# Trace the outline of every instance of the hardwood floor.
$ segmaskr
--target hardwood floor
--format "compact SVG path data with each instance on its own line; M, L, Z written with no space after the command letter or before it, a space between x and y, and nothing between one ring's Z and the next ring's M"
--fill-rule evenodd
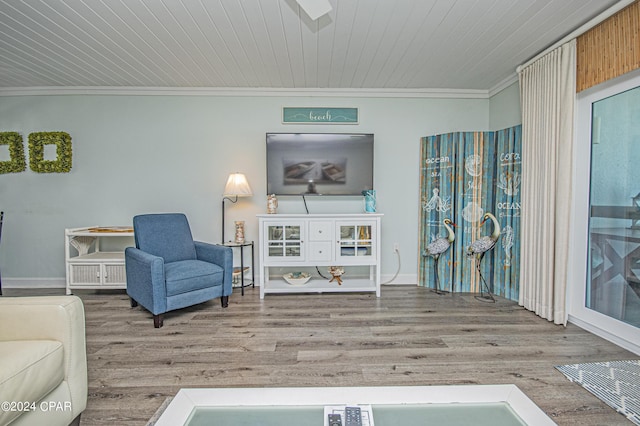
M412 286L385 286L379 299L370 294L269 295L259 300L259 289L246 289L244 298L238 290L231 298L227 309L222 309L218 300L166 314L163 329L154 329L151 314L139 307L132 309L124 292L78 293L85 305L89 378L89 406L82 416L82 425L145 425L165 399L184 387L353 386L482 384L515 384L560 425L627 425L631 423L579 386L568 381L554 366L562 364L639 358L633 354L570 324L566 327L556 326L509 301L500 298L496 304L482 303L469 294L437 295L425 289ZM5 295L24 295L24 291L7 289Z

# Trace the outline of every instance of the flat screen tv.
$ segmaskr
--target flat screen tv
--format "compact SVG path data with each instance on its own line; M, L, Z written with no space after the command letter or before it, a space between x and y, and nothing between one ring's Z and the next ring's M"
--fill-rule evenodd
M374 134L338 133L266 133L267 180L267 194L286 195L361 195L363 190L373 190L373 166Z

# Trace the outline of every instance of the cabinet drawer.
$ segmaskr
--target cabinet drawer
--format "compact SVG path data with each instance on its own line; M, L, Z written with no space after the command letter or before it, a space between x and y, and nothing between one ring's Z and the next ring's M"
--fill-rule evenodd
M100 264L70 264L70 284L100 284Z
M308 247L309 253L309 260L314 261L329 261L333 259L332 251L333 243L330 241L310 241Z
M310 221L309 224L309 236L308 234L309 241L329 241L333 239L332 234L333 222L329 221Z

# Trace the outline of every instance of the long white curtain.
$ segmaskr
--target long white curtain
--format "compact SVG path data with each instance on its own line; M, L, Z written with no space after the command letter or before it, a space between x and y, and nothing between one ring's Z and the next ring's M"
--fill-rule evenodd
M519 71L523 121L522 130L522 151L521 266L519 300L520 305L557 324L566 324L567 318L566 302L569 234L571 214L573 124L576 72L576 43L574 39L542 57Z

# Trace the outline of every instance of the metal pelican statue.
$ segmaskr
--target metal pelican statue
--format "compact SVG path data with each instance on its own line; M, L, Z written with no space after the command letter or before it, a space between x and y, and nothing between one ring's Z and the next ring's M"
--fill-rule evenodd
M441 295L449 292L440 289L438 271L438 263L440 256L450 248L455 239L455 234L451 226L457 226L449 219L447 218L443 220L443 224L447 231L447 237L439 237L432 242L423 250L422 255L432 257L434 260L434 275L436 284L435 293Z
M481 272L481 261L486 253L495 247L496 243L500 236L501 228L499 223L493 214L489 213L485 213L482 221L480 225L481 227L489 218L493 224L493 232L488 236L484 236L472 242L467 248L467 256L471 258L475 258L476 267L482 281L481 290L481 294L478 300L486 300L496 302ZM487 295L483 294L486 289Z

